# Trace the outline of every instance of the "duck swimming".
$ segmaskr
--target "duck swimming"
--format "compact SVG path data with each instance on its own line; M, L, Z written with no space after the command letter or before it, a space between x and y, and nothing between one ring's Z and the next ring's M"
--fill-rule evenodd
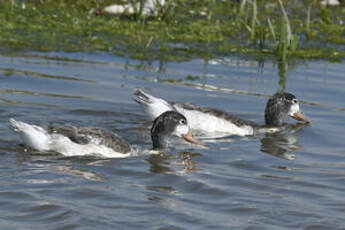
M240 136L253 135L255 131L263 127L253 122L244 120L231 113L226 112L213 108L197 106L189 103L169 102L146 93L139 89L137 89L134 94L134 100L138 103L142 105L146 113L150 119L153 119L166 111L177 111L186 117L190 127L192 130L196 130L199 134L209 136L214 136L215 133L223 133L221 136L236 135ZM282 126L285 118L289 116L297 120L309 123L310 121L303 113L300 108L298 101L293 94L286 92L277 92L267 101L265 112L265 122L267 126L273 127Z
M108 158L127 157L133 155L134 153L132 146L115 133L103 129L91 127L77 127L73 126L57 127L52 127L42 128L44 127L28 124L11 118L10 122L14 130L19 133L23 142L28 146L39 151L52 151L60 153L66 156L99 156ZM167 111L158 116L153 123L151 131L151 136L154 150L164 149L168 147L168 140L171 135L180 137L189 142L196 144L200 144L202 143L194 139L185 117L177 112L173 111Z

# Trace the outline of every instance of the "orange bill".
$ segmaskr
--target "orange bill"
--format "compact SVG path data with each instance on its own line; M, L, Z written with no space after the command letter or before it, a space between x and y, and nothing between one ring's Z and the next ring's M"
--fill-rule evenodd
M299 121L303 121L309 123L311 122L311 120L307 118L301 110L296 113L294 113L292 117L297 120Z
M204 146L205 146L205 144L198 140L194 138L193 134L191 130L189 130L189 131L186 135L182 135L182 138L187 141L193 144Z

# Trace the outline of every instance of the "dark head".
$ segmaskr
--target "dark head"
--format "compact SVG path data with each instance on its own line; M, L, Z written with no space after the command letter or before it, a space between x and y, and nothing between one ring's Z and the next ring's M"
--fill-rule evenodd
M200 142L194 139L191 131L190 130L185 117L179 113L174 111L167 111L162 114L154 120L151 130L151 136L153 144L153 149L163 149L167 147L167 139L170 135L174 135L182 138L191 143L196 144L201 144Z
M298 101L294 95L290 93L284 92L278 92L275 94L268 100L265 111L265 121L267 125L277 126L281 126L283 123L284 118L288 115L289 116L297 120L307 122L309 123L310 121L303 113L300 108Z

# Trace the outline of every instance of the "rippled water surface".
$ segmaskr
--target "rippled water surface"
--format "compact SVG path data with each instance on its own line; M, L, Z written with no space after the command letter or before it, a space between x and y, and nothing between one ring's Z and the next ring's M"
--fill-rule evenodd
M42 53L29 52L0 55L0 214L0 229L335 229L345 229L345 144L344 140L345 90L345 64L320 61L299 62L284 69L275 63L250 61L237 57L176 63L144 62L116 57L100 53L93 54L79 53ZM75 157L69 158L54 153L39 153L22 146L18 135L9 128L9 118L13 117L19 120L37 124L66 124L102 127L115 132L131 143L143 149L149 149L151 145L149 134L150 123L146 120L141 108L132 99L132 93L137 86L154 95L173 101L186 101L230 111L246 119L262 123L265 104L269 95L282 88L295 94L301 101L303 110L312 120L311 126L295 125L295 121L287 120L288 125L281 133L259 135L251 137L231 137L208 141L208 149L189 146L179 146L162 155L143 154L123 159L108 159Z

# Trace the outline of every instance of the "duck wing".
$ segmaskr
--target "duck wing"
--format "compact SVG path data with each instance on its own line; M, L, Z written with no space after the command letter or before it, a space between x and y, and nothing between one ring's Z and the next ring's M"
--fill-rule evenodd
M171 103L176 110L179 111L180 109L181 108L185 110L196 111L216 117L220 119L223 119L230 122L239 127L244 126L258 126L255 122L242 119L235 115L229 112L226 112L215 108L205 107L198 106L191 103L177 102L173 102L175 103Z
M122 153L126 153L131 151L131 147L129 143L128 143L115 133L103 129L92 127L84 127L67 126L63 127L49 127L49 133L54 134L59 134L69 138L72 141L78 144L86 145L91 143L99 145L103 145L112 149L116 152Z

